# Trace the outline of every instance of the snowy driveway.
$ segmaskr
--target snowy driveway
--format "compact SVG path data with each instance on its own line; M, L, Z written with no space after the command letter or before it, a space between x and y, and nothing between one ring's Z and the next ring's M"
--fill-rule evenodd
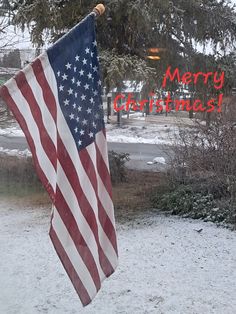
M98 314L102 313L106 314L127 313L199 314L206 313L229 314L236 313L236 233L222 228L217 228L214 224L178 218L171 218L150 215L124 224L117 224L119 244L120 265L114 275L104 283L102 289L92 304L83 310L79 301L54 251L47 234L49 226L50 210L43 208L31 208L19 205L7 203L1 199L0 204L0 250L1 254L0 263L0 313L7 314L32 314L36 313L63 314L89 313ZM204 229L200 233L195 230Z

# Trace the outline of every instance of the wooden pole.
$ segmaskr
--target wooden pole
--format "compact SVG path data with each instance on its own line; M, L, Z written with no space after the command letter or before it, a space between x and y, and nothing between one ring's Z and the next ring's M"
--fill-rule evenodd
M93 11L96 15L98 17L102 15L105 11L105 6L102 4L98 4L93 10Z

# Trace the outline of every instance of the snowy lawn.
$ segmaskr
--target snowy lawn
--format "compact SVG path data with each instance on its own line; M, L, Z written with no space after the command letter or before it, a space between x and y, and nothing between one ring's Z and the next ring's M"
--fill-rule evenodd
M47 234L49 227L50 209L42 207L32 208L18 202L12 203L0 200L0 245L1 249L0 268L0 313L7 314L32 314L37 313L62 314L91 313L96 314L131 313L196 314L209 313L229 314L236 313L236 233L226 229L218 228L214 224L178 218L170 218L152 213L126 222L117 224L119 245L120 265L114 275L103 283L103 287L92 304L83 309L57 257ZM200 232L195 231L204 229Z
M24 137L24 133L23 132L18 125L16 126L14 126L6 128L0 128L0 135L3 136L11 136L20 137Z
M136 120L135 124L131 125L127 124L123 124L120 128L115 124L106 124L107 138L108 142L134 143L156 144L160 144L173 145L179 136L179 128L177 124L169 123L165 124L153 123L144 123L141 121ZM0 136L6 136L23 137L24 135L21 129L17 126L7 128L3 129L0 128ZM185 130L187 129L192 130L188 126L184 126Z
M178 137L179 131L178 127L175 125L161 125L155 124L139 125L137 121L137 125L123 125L120 129L115 125L107 125L107 138L108 142L134 143L155 144L160 144L173 145Z

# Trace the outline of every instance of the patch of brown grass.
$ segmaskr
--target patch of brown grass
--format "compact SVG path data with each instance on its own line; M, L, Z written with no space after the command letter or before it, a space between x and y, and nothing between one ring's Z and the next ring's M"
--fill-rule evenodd
M0 191L1 199L6 199L12 202L17 202L21 205L37 207L45 205L51 207L49 198L38 179L31 158L23 158L12 156L0 155ZM161 185L163 185L163 180L165 180L165 175L161 173L146 171L127 170L127 178L126 182L117 183L113 185L113 200L117 217L124 217L135 215L143 212L151 207L150 195Z
M151 204L150 197L154 190L158 188L158 186L162 185L164 180L166 180L164 174L159 172L142 171L128 170L128 178L127 182L119 183L113 186L113 199L115 210L116 215L118 218L121 217L136 215L145 211L151 208Z
M1 181L5 180L6 182L9 181L22 182L20 183L26 182L30 182L31 184L38 181L37 176L35 170L33 166L32 158L30 157L27 158L23 157L14 156L10 156L6 154L0 154L0 175Z

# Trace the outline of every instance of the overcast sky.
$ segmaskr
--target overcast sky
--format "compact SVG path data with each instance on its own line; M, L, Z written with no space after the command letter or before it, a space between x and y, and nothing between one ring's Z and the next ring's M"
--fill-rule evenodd
M30 37L27 30L26 29L23 35L19 28L17 30L13 27L9 27L8 30L7 34L0 34L0 48L4 46L5 43L11 43L12 45L12 47L22 49L32 48L32 44L30 42ZM236 0L231 0L231 3L236 5ZM207 51L209 52L212 50L209 48L207 48ZM201 51L200 46L197 49L199 48Z

